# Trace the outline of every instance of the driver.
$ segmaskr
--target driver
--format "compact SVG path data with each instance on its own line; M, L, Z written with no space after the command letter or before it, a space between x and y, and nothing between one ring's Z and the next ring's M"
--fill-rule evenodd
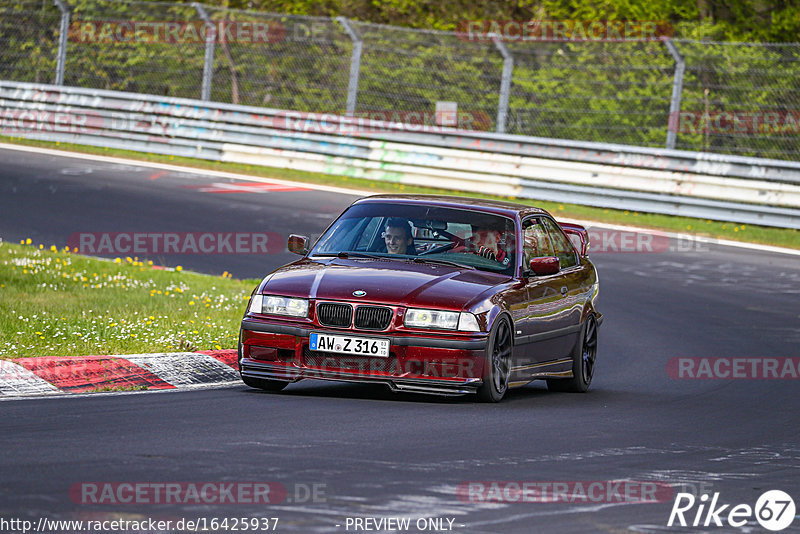
M412 255L416 254L412 233L411 225L408 220L401 218L389 218L386 223L384 237L388 254L408 254Z

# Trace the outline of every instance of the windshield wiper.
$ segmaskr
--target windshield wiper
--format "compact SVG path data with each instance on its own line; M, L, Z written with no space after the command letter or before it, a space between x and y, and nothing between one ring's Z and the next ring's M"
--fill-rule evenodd
M382 255L373 254L358 252L341 251L337 253L324 253L316 254L315 257L336 257L341 259L358 258L381 259L395 259Z
M417 256L412 258L412 261L416 263L427 263L444 265L453 266L460 268L467 268L475 271L475 267L446 260L435 259L429 258L421 258Z

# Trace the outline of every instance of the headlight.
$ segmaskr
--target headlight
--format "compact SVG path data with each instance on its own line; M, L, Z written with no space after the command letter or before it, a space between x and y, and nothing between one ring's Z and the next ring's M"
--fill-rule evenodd
M307 317L308 313L308 299L293 298L277 296L256 294L252 296L248 312L252 313L269 314L284 315L296 317Z
M404 321L404 325L408 327L421 328L440 329L470 331L479 331L479 327L476 319L471 313L421 309L408 309L405 315Z

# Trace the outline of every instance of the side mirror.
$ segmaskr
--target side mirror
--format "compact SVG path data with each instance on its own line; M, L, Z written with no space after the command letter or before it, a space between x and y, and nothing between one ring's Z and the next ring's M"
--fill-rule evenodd
M306 236L291 234L288 239L287 247L289 251L299 255L305 256L308 252L309 246L309 238Z
M560 269L560 260L556 257L537 257L530 260L529 266L530 270L536 275L549 275L558 273Z

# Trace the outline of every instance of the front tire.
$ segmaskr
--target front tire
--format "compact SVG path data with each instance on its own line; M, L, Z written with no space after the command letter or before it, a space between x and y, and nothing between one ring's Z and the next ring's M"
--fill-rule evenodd
M242 369L243 347L241 340L241 332L240 330L238 348L238 362L241 380L247 385L252 388L273 392L278 392L284 389L288 384L288 382L276 380L247 377L242 375Z
M578 392L582 393L588 391L593 377L596 360L597 346L597 322L593 313L586 318L579 346L573 354L572 379L548 379L547 383L549 391L570 392Z
M505 316L498 318L490 334L488 342L483 382L477 392L478 399L483 402L499 402L504 396L508 388L508 380L510 372L511 355L513 346L512 332L509 320Z
M278 392L284 389L288 384L288 382L268 379L263 379L241 376L244 383L249 387L271 392Z

